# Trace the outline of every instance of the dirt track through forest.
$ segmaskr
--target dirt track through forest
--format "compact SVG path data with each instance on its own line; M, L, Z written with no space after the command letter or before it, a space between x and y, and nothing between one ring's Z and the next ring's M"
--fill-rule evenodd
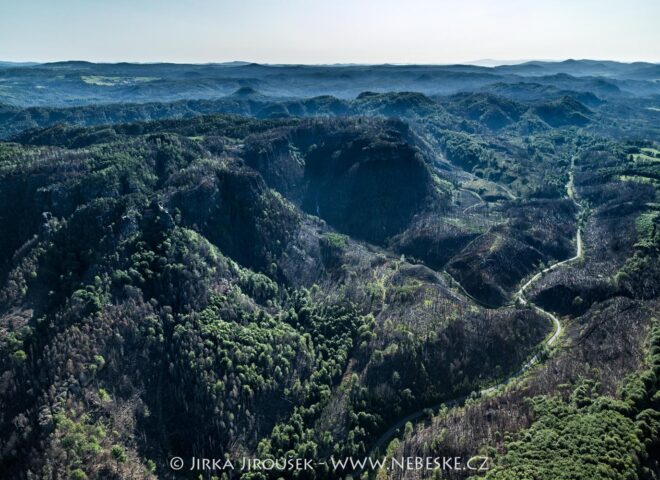
M514 295L515 299L523 305L528 305L541 315L551 320L554 328L553 334L544 342L544 346L549 347L553 345L562 333L562 326L557 316L543 309L526 298L525 293L533 284L545 274L580 259L583 254L583 247L581 227L579 223L576 229L576 254L572 257L553 264L541 270L524 283ZM386 430L371 446L370 455L373 457L382 455L382 448L391 441L408 422L413 422L424 416L428 410L437 410L443 406L451 407L462 404L468 398L468 394L463 396L441 402L413 412L399 419ZM479 395L491 394L504 387L517 378L540 361L540 354L535 354L520 367L517 371L493 386L485 388L479 391ZM571 160L571 167L569 173L569 179L566 186L567 194L577 207L581 214L582 207L574 196L574 156ZM472 298L455 279L461 291L467 294L471 298Z

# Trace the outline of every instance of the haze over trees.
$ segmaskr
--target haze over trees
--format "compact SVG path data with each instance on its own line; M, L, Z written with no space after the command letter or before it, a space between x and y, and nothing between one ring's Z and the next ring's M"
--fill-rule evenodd
M657 64L575 61L558 63L540 62L493 68L466 66L384 66L316 67L249 65L112 65L66 62L30 66L0 65L0 472L8 478L190 478L297 479L372 478L467 478L473 471L339 471L322 462L333 456L488 456L490 469L481 476L496 479L657 479L660 438L658 294L660 290L659 227L660 144ZM168 462L173 457L313 458L319 462L312 471L215 472L173 471ZM581 238L583 254L535 278L520 297L520 287L545 268L575 256ZM563 329L556 343L546 344L556 328L550 316L557 316ZM506 388L486 389L511 379ZM531 357L539 361L521 373Z

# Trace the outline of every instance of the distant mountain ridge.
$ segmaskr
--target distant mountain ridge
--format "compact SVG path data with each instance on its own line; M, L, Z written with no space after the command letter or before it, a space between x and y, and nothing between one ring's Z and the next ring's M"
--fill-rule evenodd
M365 90L378 93L409 91L430 95L449 95L462 91L472 91L498 84L534 83L553 86L559 89L592 93L600 97L644 96L660 94L660 65L646 62L625 63L608 61L568 60L561 62L532 61L518 64L487 67L472 64L442 65L272 65L238 61L219 64L127 63L95 63L84 61L68 61L34 64L0 63L0 103L18 106L69 106L120 102L141 103L199 99L218 99L245 87L255 88L265 95L280 97L312 97L322 95L332 95L342 99L354 98Z

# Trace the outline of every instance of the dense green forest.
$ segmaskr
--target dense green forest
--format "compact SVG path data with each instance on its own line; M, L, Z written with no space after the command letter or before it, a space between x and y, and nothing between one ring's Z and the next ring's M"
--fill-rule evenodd
M660 146L656 65L583 62L560 64L539 62L536 76L525 74L527 67L279 67L252 64L195 66L67 63L0 67L10 91L0 89L0 349L0 477L15 479L240 478L245 480L367 478L468 478L472 471L332 467L330 457L488 456L487 479L660 479L660 329L657 316L660 287ZM190 458L314 459L312 470L256 471L190 469ZM186 460L182 471L170 468L173 456ZM33 92L36 83L48 86L42 97Z

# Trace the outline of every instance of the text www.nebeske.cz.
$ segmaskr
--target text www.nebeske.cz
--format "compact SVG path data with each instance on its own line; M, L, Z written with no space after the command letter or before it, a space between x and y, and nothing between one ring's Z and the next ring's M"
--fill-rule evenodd
M467 459L460 457L406 457L376 458L366 457L356 458L352 457L336 458L332 457L326 460L320 461L312 459L296 458L262 459L247 457L237 459L192 457L186 465L181 457L174 457L170 463L171 469L180 470L184 468L193 471L282 471L313 470L322 467L335 471L393 470L456 470L484 471L490 468L490 458L486 456L474 456Z

